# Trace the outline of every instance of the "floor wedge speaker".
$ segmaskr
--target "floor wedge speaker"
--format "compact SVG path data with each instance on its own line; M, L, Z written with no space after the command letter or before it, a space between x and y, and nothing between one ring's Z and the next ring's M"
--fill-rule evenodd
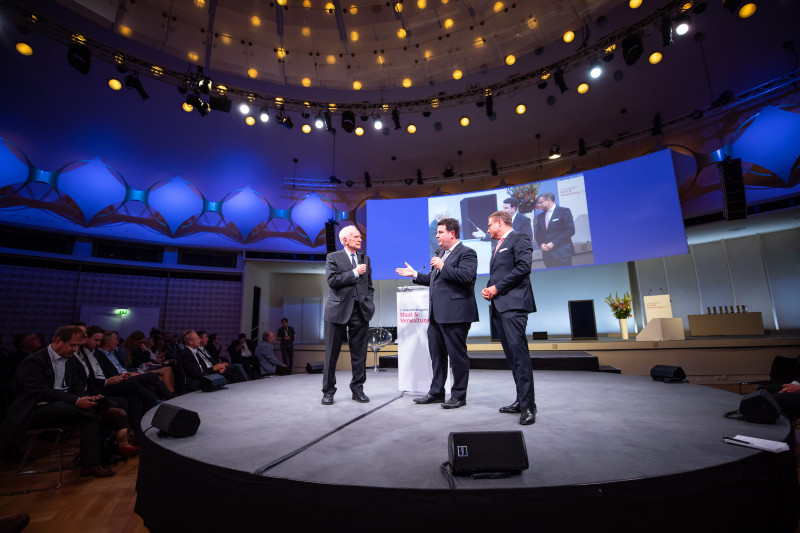
M749 422L766 424L775 422L780 415L780 407L770 393L765 390L758 390L744 396L740 403L739 411L744 419Z
M162 403L158 407L152 419L152 426L160 430L159 432L170 436L179 438L188 437L195 435L200 424L199 413L166 403Z
M199 384L201 390L205 392L210 392L224 388L226 385L226 379L224 376L214 373L216 374L211 374L200 377Z
M685 381L686 375L680 366L662 365L655 365L651 370L650 374L652 379L658 381L662 381L668 383Z
M315 374L322 373L324 369L324 362L309 362L306 366L306 372L310 374Z
M449 434L448 440L450 465L454 475L467 475L479 473L510 473L517 474L529 467L528 458L522 431L504 431L502 432L453 432Z

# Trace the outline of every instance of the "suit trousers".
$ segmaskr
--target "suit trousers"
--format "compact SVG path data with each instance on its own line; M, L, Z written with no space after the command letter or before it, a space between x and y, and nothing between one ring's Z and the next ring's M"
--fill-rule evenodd
M453 371L453 381L451 389L451 398L466 401L466 393L468 384L470 363L467 351L466 338L472 323L453 323L441 324L431 318L427 332L430 356L432 363L433 376L429 393L433 397L441 398L445 396L444 388L448 370L448 355Z
M287 373L292 374L294 353L293 342L280 342L280 348L283 362L287 365Z
M64 427L78 424L80 428L80 445L82 462L82 466L95 466L100 464L100 428L101 416L92 409L82 409L66 402L58 401L38 406L34 409L30 425L31 430L52 427Z
M500 312L492 304L491 309L492 321L497 332L516 385L516 399L520 404L520 408L532 408L535 404L534 383L532 371L532 364L526 334L526 329L529 313L521 310L511 310Z
M325 345L326 354L323 373L323 394L333 395L336 391L336 379L335 374L336 366L345 334L347 331L351 356L352 376L350 388L353 393L363 392L363 385L366 380L366 357L369 323L365 320L358 301L355 301L352 313L347 324L337 324L325 321L324 325Z
M106 385L102 391L104 395L109 396L121 397L126 399L128 404L128 420L135 434L141 438L143 435L141 425L141 420L143 413L155 406L158 402L158 398L140 384L131 380L127 380L113 385Z

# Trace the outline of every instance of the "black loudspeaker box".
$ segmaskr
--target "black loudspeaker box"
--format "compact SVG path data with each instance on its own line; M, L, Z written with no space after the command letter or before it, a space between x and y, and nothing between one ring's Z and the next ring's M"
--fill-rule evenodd
M653 380L666 382L667 383L684 381L687 377L681 367L677 366L663 365L655 365L651 370L650 374Z
M534 331L532 334L532 339L535 340L547 340L548 338L548 333L545 331Z
M744 419L749 422L766 424L775 422L781 414L780 408L776 401L768 391L764 390L758 390L744 396L740 403L739 411Z
M162 403L158 407L152 419L152 425L168 436L183 438L195 435L200 424L199 413L166 403Z
M326 249L327 253L335 252L336 250L335 222L332 220L325 223Z
M741 159L731 159L729 156L718 164L719 169L723 204L723 215L726 220L737 220L746 218L747 214L747 208L746 193L741 163Z
M224 388L226 384L226 380L224 376L215 373L203 376L200 378L199 383L200 389L205 392L210 392Z
M448 440L450 465L454 475L466 475L480 473L510 473L517 474L529 467L528 458L522 431L504 431L502 432L453 432L449 434Z
M324 368L324 362L309 362L306 366L306 372L310 374L318 374L323 372Z

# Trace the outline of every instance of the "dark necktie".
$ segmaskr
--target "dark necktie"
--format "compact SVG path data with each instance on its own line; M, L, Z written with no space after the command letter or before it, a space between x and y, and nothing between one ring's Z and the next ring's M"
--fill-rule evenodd
M355 254L353 253L351 253L351 259L352 265L355 269L357 266L356 260L355 258Z

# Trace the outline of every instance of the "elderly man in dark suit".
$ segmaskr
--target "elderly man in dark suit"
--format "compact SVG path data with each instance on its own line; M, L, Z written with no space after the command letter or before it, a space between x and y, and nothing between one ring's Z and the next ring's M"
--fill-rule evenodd
M572 258L575 254L574 246L572 242L572 237L575 233L574 221L570 209L556 205L554 193L546 192L539 196L537 206L544 212L536 216L534 238L542 253L544 263L547 268L566 266L572 266Z
M500 408L501 413L520 413L520 424L529 425L535 423L536 413L532 367L526 334L528 314L536 310L530 279L533 246L528 237L512 229L510 216L505 211L498 211L489 216L488 223L488 232L498 243L493 252L490 262L490 275L487 287L482 290L482 297L491 303L491 317L515 380L516 388L516 400L510 405Z
M352 371L351 387L352 399L361 403L366 403L370 400L363 391L363 386L366 380L366 357L369 322L375 311L373 299L374 288L372 284L370 259L361 250L362 239L359 230L354 226L345 226L339 233L339 239L343 246L342 250L329 253L326 259L326 279L330 290L324 313L325 358L323 374L322 405L332 405L336 388L335 370L345 333L348 334Z
M442 407L448 409L465 406L470 364L466 344L466 338L472 323L479 320L474 288L477 272L477 252L459 242L460 226L458 220L447 218L439 221L437 228L437 238L444 254L437 253L431 260L431 274L424 274L416 271L406 263L406 267L395 269L398 274L413 278L414 283L430 287L428 341L433 373L432 381L428 394L413 401L418 404L442 403ZM453 381L450 400L444 401L448 362L448 355L453 371Z
M0 431L0 449L5 452L9 445L16 445L28 427L34 428L55 427L74 424L80 427L80 442L82 466L81 476L108 477L113 475L115 471L101 467L100 444L100 432L101 414L96 410L99 398L95 396L79 396L68 392L66 363L86 340L86 335L79 326L62 326L57 329L50 345L31 354L20 363L16 376L16 385L19 393L9 410L7 417Z

